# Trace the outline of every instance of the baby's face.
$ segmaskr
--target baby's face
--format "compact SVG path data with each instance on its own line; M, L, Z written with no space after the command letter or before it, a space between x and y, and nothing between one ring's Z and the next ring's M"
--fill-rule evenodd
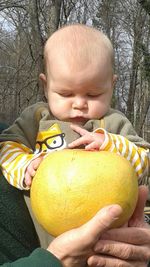
M62 121L68 121L75 124L82 125L90 119L99 119L104 116L107 112L109 108L112 95L113 89L114 78L109 66L108 62L97 62L80 67L81 66L75 66L71 69L69 62L61 60L61 64L54 63L48 76L47 81L46 95L50 109L53 115L58 119Z

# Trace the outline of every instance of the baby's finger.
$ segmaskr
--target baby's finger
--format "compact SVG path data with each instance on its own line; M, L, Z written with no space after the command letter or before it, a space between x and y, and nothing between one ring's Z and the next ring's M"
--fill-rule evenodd
M32 177L35 175L35 170L33 162L31 162L29 166L27 168L25 176L28 175Z
M85 150L99 150L99 146L100 147L98 143L97 142L93 142L85 146Z
M36 158L33 162L33 166L32 166L34 170L38 170L36 169L38 168L40 164L43 159L43 157L40 157Z
M72 130L73 130L78 133L82 136L88 133L88 131L79 126L75 124L71 124L70 126Z
M68 145L69 148L72 148L77 147L81 145L85 145L88 144L92 142L92 138L89 138L89 136L83 136L81 137L69 144Z
M29 173L27 172L26 172L24 181L26 186L30 186L32 181L32 179Z

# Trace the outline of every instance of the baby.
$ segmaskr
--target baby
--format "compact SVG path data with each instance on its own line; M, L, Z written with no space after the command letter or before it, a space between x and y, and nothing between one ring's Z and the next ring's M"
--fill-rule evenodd
M78 148L83 147L87 150L105 150L118 153L130 161L136 172L140 183L144 183L149 174L149 151L150 145L137 135L128 119L120 112L110 108L114 85L117 78L113 71L114 59L114 54L112 44L105 34L91 27L83 25L70 25L57 30L47 41L44 48L45 72L39 75L43 83L45 96L48 103L40 102L35 104L25 109L20 116L11 127L4 131L0 138L1 145L0 156L0 162L3 173L9 183L18 188L23 189L29 189L33 178L44 156L56 150L67 148Z

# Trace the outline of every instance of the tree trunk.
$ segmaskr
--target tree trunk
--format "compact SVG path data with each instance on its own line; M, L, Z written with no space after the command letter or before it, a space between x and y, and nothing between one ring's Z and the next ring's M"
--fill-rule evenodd
M48 33L48 37L58 29L60 21L60 14L62 2L62 0L52 0L52 3L50 7L50 10L49 15L50 13L49 19L48 32L47 35Z
M43 64L43 41L40 28L39 19L38 4L38 0L29 0L29 11L30 21L31 33L29 41L30 42L29 44L31 56L33 61L33 65L35 69L35 75L37 79L37 101L42 99L43 97L43 91L41 87L41 85L38 78L40 73L43 72L44 67Z

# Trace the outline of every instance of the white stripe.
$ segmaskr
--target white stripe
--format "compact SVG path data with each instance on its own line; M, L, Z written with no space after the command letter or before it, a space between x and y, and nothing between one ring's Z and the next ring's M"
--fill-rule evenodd
M116 135L114 135L114 137L116 141L115 144L116 142L116 147L119 152L119 150L120 140L118 139Z
M7 169L8 173L9 171L14 172L15 172L16 169L20 169L21 167L22 161L26 160L27 159L27 155L26 155L22 156L22 157L19 161L17 165L14 159L13 163L12 161L11 164L10 163Z
M6 160L5 161L6 157L8 157L10 153L8 150L8 153L4 154L3 157L0 158L0 162L3 164L5 164L6 162L6 164L10 162L11 160L10 159L17 154L18 154L18 155L22 153L20 152L16 153L11 156Z
M22 168L18 168L17 179L17 185L21 190L23 188L20 182L21 181L23 181L24 180L25 170L22 170Z
M114 142L112 138L112 136L113 135L109 134L109 140L110 138L109 143L111 142L111 147L109 149L110 153L111 152L114 150L115 146Z
M133 147L131 142L129 142L129 152L127 157L127 161L128 159L130 161L133 149Z
M15 151L19 150L23 152L28 153L24 150L31 151L29 152L33 153L32 149L29 148L23 144L20 144L19 148L17 145L17 142L15 146L14 142L10 142L8 143L4 143L6 144L2 147L1 152L2 154L9 149L9 151Z
M136 150L136 152L133 159L132 160L132 165L134 165L134 163L138 160L139 156L138 152Z
M3 146L1 150L1 151L5 151L4 152L8 149L10 149L11 145L10 144L7 144L3 145Z
M20 188L23 189L24 188L23 183L23 182L25 178L25 171L27 167L29 164L29 162L25 162L27 163L22 167L24 168L20 168L20 170L17 180L17 182Z
M5 161L3 160L2 162L3 166L11 165L12 161L16 162L13 160L15 160L17 156L23 154L19 152L17 153L15 153L9 158ZM5 157L7 156L6 154ZM9 169L9 168L8 167L8 169Z
M5 153L9 153L10 150L10 146L7 146L7 149L5 146L5 149L1 149L0 151L2 156L4 154L5 156Z
M13 183L15 179L16 175L17 177L17 181L16 179L17 185L16 185L19 189L23 189L23 187L21 183L20 185L20 181L23 181L24 179L24 174L26 167L29 163L27 157L28 155L27 154L23 156L21 160L20 160L18 164L17 165L14 161L11 165L11 168L9 168L11 172L11 183ZM24 166L23 171L22 168L23 164ZM17 174L15 174L15 173L17 169Z
M136 172L138 172L141 168L142 170L140 162L135 169Z

